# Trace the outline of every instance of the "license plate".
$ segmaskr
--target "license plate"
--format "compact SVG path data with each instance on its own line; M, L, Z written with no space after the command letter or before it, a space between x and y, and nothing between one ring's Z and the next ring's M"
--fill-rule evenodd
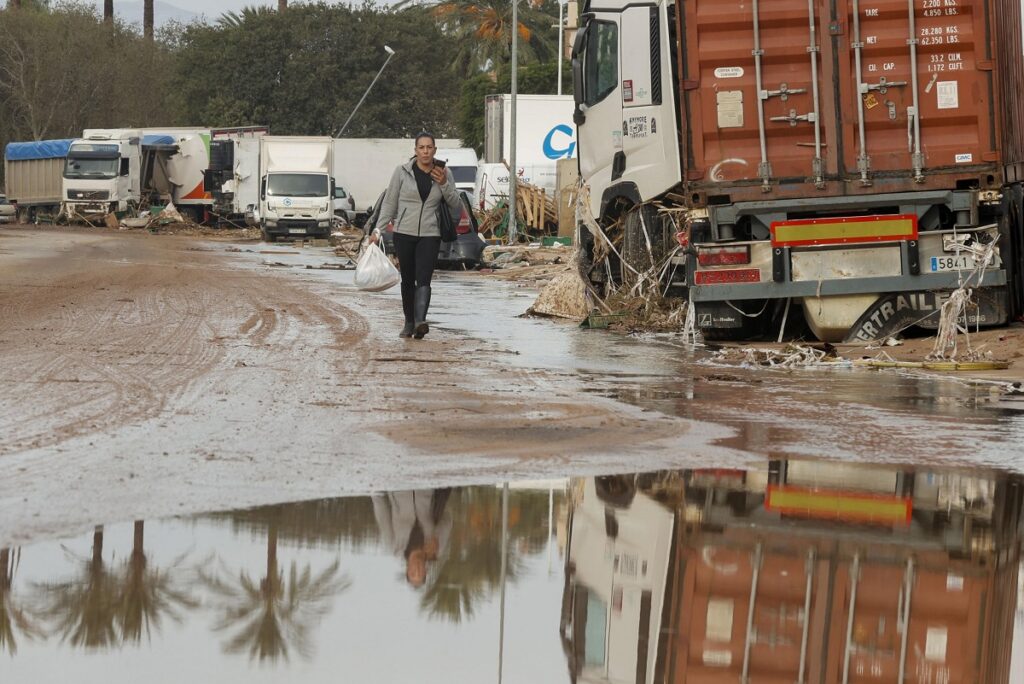
M302 228L293 228L289 229L289 234L304 234L306 233L306 229Z
M959 256L953 256L931 257L931 272L938 272L947 271L970 270L974 269L974 263L973 258L967 255L961 255Z

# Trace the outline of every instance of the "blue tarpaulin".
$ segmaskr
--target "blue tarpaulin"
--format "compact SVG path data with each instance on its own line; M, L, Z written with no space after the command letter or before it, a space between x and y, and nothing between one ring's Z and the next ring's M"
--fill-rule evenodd
M26 160L60 158L66 157L73 139L58 139L50 140L26 142L16 142L8 143L5 149L5 160Z
M174 137L167 135L144 135L142 142L143 145L155 145L174 144L175 142Z

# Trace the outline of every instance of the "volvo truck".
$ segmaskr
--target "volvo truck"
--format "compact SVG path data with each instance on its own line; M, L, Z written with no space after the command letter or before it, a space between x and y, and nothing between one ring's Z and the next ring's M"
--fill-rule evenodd
M588 208L600 230L582 231L588 255L603 231L620 248L590 269L590 280L606 291L659 263L673 285L693 303L698 326L708 337L745 338L776 331L787 320L803 318L815 336L828 341L881 339L911 326L936 329L941 305L951 292L968 283L974 294L963 321L973 327L1002 324L1024 312L1022 217L1024 213L1024 152L1020 5L989 0L873 0L760 2L753 0L652 1L588 0L572 50L580 174L590 190Z

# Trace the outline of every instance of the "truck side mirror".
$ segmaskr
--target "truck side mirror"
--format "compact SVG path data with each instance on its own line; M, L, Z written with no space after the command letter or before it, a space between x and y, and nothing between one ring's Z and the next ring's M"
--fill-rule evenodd
M334 177L330 177L330 192L329 194L332 200L336 198L336 181Z
M579 105L584 102L584 56L591 23L587 17L582 26L578 32L574 41L572 49L572 58L573 96L579 113Z
M260 196L261 200L266 200L267 185L267 181L264 177L261 181L261 185Z
M124 177L129 175L130 169L130 160L127 158L122 158L120 161L120 176Z

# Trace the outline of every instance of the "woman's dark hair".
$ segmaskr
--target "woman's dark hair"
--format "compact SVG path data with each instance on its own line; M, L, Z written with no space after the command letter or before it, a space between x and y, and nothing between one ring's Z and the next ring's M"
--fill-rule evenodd
M418 147L419 140L423 138L429 138L432 144L436 145L436 141L434 137L431 133L425 131L421 131L416 135L415 139L415 143Z

